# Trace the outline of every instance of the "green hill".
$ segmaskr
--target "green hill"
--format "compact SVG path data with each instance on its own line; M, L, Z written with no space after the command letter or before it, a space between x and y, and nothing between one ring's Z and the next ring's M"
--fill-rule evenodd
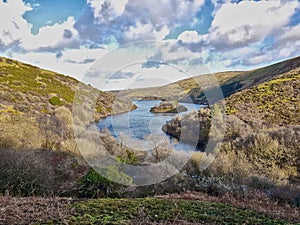
M171 84L158 87L142 88L128 90L120 91L115 91L109 92L115 95L119 95L123 97L122 98L131 100L136 99L160 99L177 100L186 101L182 98L195 92L199 87L199 83L203 87L205 87L205 81L210 79L210 74L206 75L202 75L191 78L185 79ZM222 84L229 79L244 72L222 72L214 74L217 81Z
M79 86L84 87L88 87L90 91L84 94L88 99L92 94L97 95L97 99L94 110L95 112L94 118L97 120L112 113L112 108L113 104L117 103L119 107L119 112L130 110L133 105L127 102L122 102L111 95L97 90L83 84L71 77L45 70L23 63L11 59L0 57L0 143L0 147L22 148L32 148L47 147L46 139L48 134L51 130L58 135L51 135L53 139L59 140L57 136L61 136L62 129L69 130L69 135L71 135L72 118L71 114L75 92ZM61 142L68 137L61 137Z
M273 124L280 125L300 125L300 91L299 93L300 85L300 66L299 66L284 73L273 74L273 79L268 79L268 81L262 83L260 82L253 87L253 81L249 80L244 80L245 89L230 96L226 101L229 114L234 114L244 121L254 124L261 121L267 125ZM298 58L298 62L300 63L300 58ZM251 86L251 88L246 88L247 86Z
M210 90L217 87L208 87L206 84L213 74L218 82L219 86L223 92L224 97L228 97L232 94L239 91L256 86L262 83L266 82L300 66L300 56L292 59L281 62L265 67L249 71L237 71L223 72L212 74L202 75L182 80L165 86L149 88L144 88L114 92L112 93L121 95L128 99L163 99L178 100L182 102L187 102L191 100L196 103L207 103L206 97L202 89Z

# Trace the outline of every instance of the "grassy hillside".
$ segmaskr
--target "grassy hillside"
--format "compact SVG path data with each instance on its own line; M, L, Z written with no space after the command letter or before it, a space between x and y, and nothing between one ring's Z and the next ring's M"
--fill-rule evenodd
M253 87L268 81L275 79L283 74L300 67L300 57L296 57L296 58L291 59L280 62L266 67L261 68L241 74L235 77L233 77L229 79L222 85L222 89L224 93L224 96L227 97L236 92L244 89Z
M293 59L289 60L245 74L236 76L226 81L224 85L231 84L236 84L238 88L235 93L226 92L229 95L225 100L227 112L227 129L225 133L225 137L216 160L212 164L209 170L214 176L223 176L229 179L233 177L237 178L240 182L248 177L255 176L259 176L278 182L300 185L300 142L299 138L300 132L300 57ZM198 139L202 145L210 137L215 137L214 133L208 134L206 127L209 125L202 126L203 121L201 109L197 118L194 113L175 118L167 123L164 127L166 132L178 138L181 133L181 121L184 117L192 126L186 130L192 130L196 123L200 124L200 133ZM210 118L212 113L208 113L207 118Z
M225 72L197 76L192 78L186 79L167 85L159 87L137 89L118 92L112 92L115 94L122 94L125 98L132 99L158 98L159 99L175 99L183 102L192 100L197 103L208 103L202 90L205 89L216 88L205 85L212 75L214 75L219 84L219 85L223 92L224 97L228 97L232 94L239 91L256 86L275 78L283 74L300 66L300 57L296 58L281 62L265 67L249 71ZM201 89L199 86L200 83Z
M0 57L0 138L0 147L4 147L17 148L21 147L25 148L54 147L47 144L45 138L56 140L69 138L67 137L58 137L64 131L69 131L69 135L72 135L72 117L71 113L74 96L78 86L88 87L73 78L42 69L10 59ZM88 99L92 94L96 95L97 100L94 106L94 119L98 119L112 113L112 105L116 103L119 107L119 112L130 110L133 105L116 99L114 96L89 87L92 91L84 93ZM52 131L58 135L50 135L46 133Z
M23 113L28 113L37 114L42 113L51 114L56 107L63 106L71 109L75 92L80 82L76 80L76 79L49 71L40 69L40 68L9 59L0 57L0 89L1 97L0 101L1 107L1 112L13 111ZM96 109L102 108L97 111L98 116L104 116L110 113L112 104L115 99L114 97L106 93L99 91L99 97L97 102Z
M300 85L300 66L285 73L272 76L275 78L252 87L244 90L230 96L226 101L229 114L234 114L244 121L253 123L261 121L267 125L273 124L280 125L300 125L300 91L299 93ZM245 80L245 85L248 85L252 82Z
M205 81L210 79L210 75L202 75L191 78L185 79L171 84L159 87L134 89L132 90L116 91L110 92L115 95L119 95L127 99L160 99L177 100L182 98L189 94L199 87L199 83L203 87L205 87ZM229 79L238 75L243 72L223 72L214 74L214 75L219 83L221 84Z

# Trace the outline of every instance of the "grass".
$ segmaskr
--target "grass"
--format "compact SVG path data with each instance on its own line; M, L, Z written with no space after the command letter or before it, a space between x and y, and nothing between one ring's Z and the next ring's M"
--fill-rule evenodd
M289 224L293 224L286 221L271 219L253 211L235 207L220 203L208 202L193 200L172 200L148 198L141 199L100 199L76 202L74 206L76 210L75 215L70 218L70 224L148 224L161 223L182 224L186 223L209 224Z
M293 208L289 206L281 206L273 202L259 194L245 199L238 199L233 196L214 197L204 194L193 192L174 194L159 196L154 198L118 199L106 198L89 200L85 199L80 200L71 198L51 197L20 197L0 196L0 224L16 224L20 225L25 224L99 224L166 224L247 224L300 224L298 208Z
M31 112L38 113L36 112L51 114L53 107L58 107L63 105L70 109L71 109L74 100L75 92L79 85L85 86L75 79L68 76L45 70L13 60L2 57L0 57L0 93L1 95L0 104L5 105L17 106L21 111L29 113ZM95 106L97 116L102 117L112 113L112 106L114 102L120 105L120 111L127 111L131 109L132 104L118 100L113 96L92 88L87 88L88 93L81 93L89 99L91 90L96 96L97 100L94 106Z
M300 75L297 70L292 72L288 72L277 78L263 83L259 85L232 95L232 96L227 99L226 104L228 108L228 114L234 114L246 121L255 120L258 118L262 119L270 124L284 125L289 124L299 124L300 119L299 114L300 105L299 104L299 100L300 96L298 92L300 84Z

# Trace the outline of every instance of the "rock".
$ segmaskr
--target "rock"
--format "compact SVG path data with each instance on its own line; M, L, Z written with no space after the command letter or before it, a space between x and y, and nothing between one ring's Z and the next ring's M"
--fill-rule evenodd
M181 105L176 102L162 101L160 104L155 106L150 109L150 112L155 113L174 113L183 112L187 111L187 108L185 106Z
M180 116L177 116L171 120L166 123L162 128L163 131L169 135L178 139L186 141L195 143L196 142L201 145L205 144L207 142L210 129L211 125L210 110L209 108L202 108L197 111L192 111L191 113Z

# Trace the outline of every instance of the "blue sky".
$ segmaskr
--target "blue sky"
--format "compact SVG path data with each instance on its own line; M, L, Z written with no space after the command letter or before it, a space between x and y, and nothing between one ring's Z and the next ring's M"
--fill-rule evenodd
M110 85L107 89L125 88L122 84L137 79L141 80L142 74L160 74L165 73L167 83L180 79L179 75L173 72L169 75L165 67L168 64L182 68L186 65L201 66L205 65L212 72L226 70L244 70L254 68L300 55L300 1L284 1L196 0L163 0L159 1L121 0L10 0L1 0L0 5L0 55L19 60L81 79L85 75L98 59L127 44L152 40L168 44L153 52L144 55L146 62L126 68L118 75L114 75ZM144 54L145 46L134 48L135 54ZM145 82L137 87L153 84ZM113 61L123 61L119 57ZM177 54L170 54L175 50Z

